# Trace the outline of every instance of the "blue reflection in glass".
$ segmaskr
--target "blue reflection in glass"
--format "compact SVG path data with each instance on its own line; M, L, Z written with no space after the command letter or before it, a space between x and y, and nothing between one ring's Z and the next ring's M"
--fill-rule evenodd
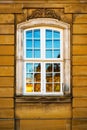
M26 31L26 38L32 38L32 30L28 31Z
M47 50L46 53L46 58L52 58L52 50Z
M28 63L26 63L26 72L29 72L28 67Z
M26 78L30 77L28 76L30 75L26 74Z
M40 40L34 40L34 48L40 48Z
M54 48L60 49L60 40L54 40L53 44L54 42Z
M52 40L46 40L46 48L48 49L52 48Z
M53 32L53 36L55 39L59 39L60 37L60 32L56 31Z
M32 48L32 40L26 40L26 47L28 48Z
M34 58L40 58L40 50L34 50Z
M46 38L49 39L49 38L52 39L52 30L46 30Z
M32 49L28 49L30 50L26 50L26 58L32 58Z
M41 72L41 67L40 63L35 63L34 66L34 72Z
M28 79L26 79L28 83L31 82L33 82L33 73L28 73L30 74L26 74L26 78Z
M58 50L54 50L54 58L60 58L60 51Z
M40 38L40 31L41 30L38 29L34 30L34 38Z
M26 73L34 72L33 71L33 63L27 63L26 66Z

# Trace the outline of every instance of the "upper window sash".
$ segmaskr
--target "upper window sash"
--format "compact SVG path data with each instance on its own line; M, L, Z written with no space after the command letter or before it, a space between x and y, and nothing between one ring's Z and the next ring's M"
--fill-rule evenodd
M45 27L41 27L39 28L33 28L24 30L24 35L23 33L24 37L23 35L24 39L24 59L27 60L39 60L37 59L41 60L39 59L44 60L59 60L63 59L63 31L64 30L60 29Z

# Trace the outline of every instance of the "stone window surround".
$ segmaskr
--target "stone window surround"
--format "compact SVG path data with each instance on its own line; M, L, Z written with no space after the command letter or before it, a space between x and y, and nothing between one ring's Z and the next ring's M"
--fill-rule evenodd
M23 95L22 90L23 83L22 80L22 76L19 75L22 75L23 71L22 69L23 57L22 59L23 53L23 38L22 34L23 30L27 29L28 28L36 27L45 26L53 27L63 29L63 33L64 31L63 36L64 34L63 41L64 41L63 46L63 50L64 54L63 52L64 69L64 82L63 89L64 95L70 95L71 91L70 84L70 73L71 75L70 70L70 25L61 21L57 20L58 19L48 18L34 18L36 19L31 19L25 22L21 23L17 25L17 48L16 63L16 95Z

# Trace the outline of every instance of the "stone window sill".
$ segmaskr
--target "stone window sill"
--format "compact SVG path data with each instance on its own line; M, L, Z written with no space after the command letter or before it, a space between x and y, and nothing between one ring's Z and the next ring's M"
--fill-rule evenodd
M21 95L23 96L17 96L15 97L15 101L20 103L24 102L22 103L29 103L27 102L32 103L66 103L71 102L72 96L71 95L63 96L25 96Z

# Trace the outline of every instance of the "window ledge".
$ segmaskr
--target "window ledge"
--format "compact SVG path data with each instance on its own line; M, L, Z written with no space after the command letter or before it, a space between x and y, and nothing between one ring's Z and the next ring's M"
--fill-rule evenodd
M69 95L65 96L58 96L60 97L56 96L25 96L21 95L23 96L16 96L15 98L16 102L20 103L24 102L22 103L29 103L27 102L32 103L66 103L71 102L72 98L73 97Z

